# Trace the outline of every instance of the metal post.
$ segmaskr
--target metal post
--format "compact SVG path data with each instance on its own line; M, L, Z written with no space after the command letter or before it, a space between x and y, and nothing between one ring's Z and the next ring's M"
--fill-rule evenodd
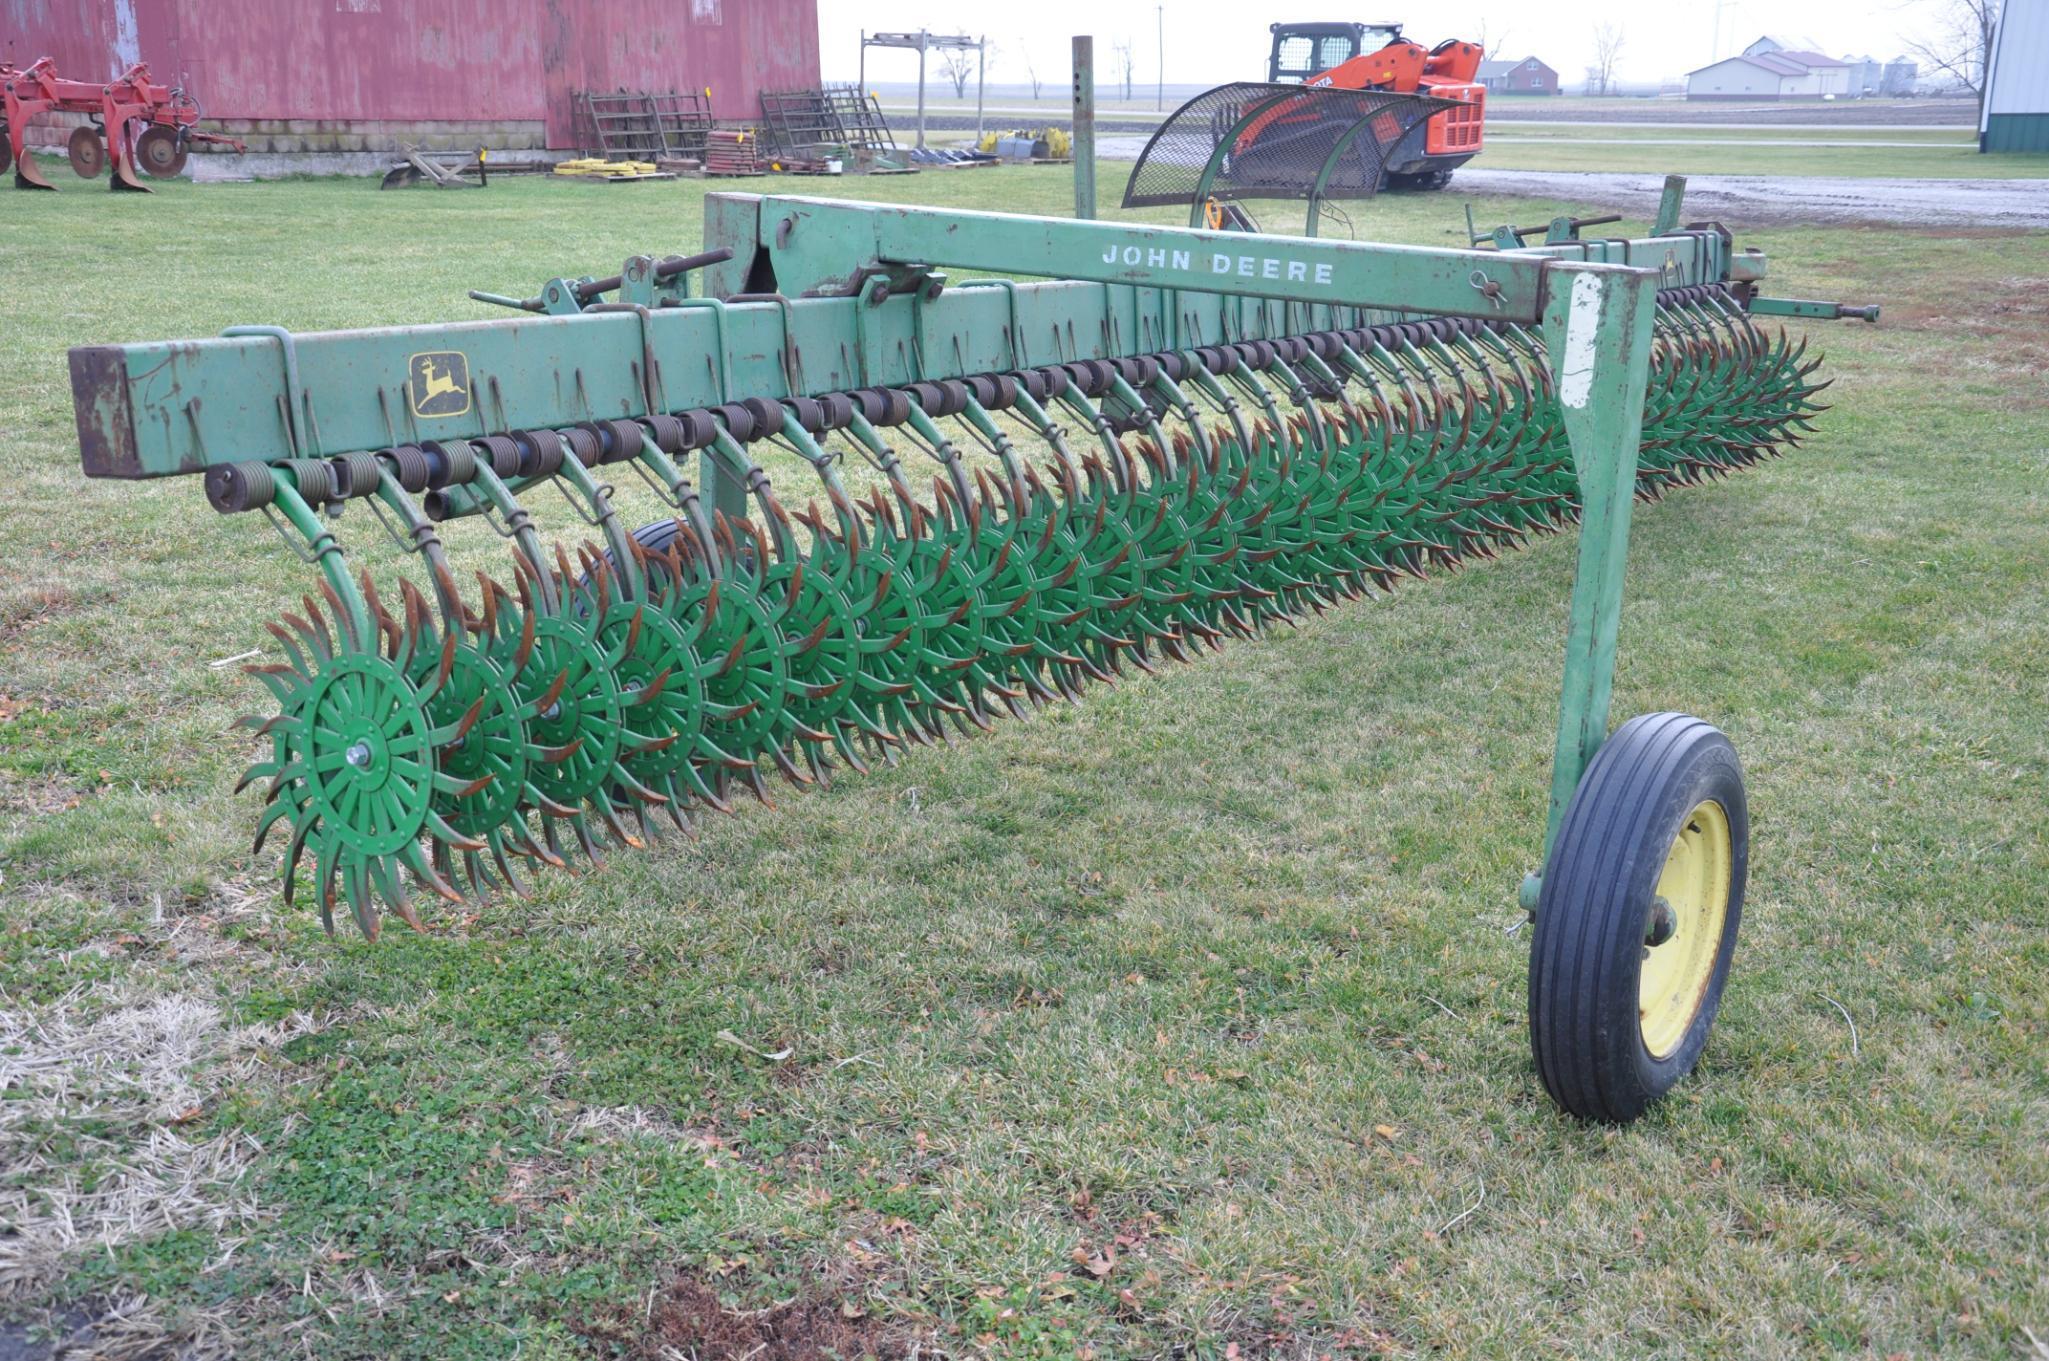
M1093 39L1091 35L1078 35L1072 38L1073 93L1072 102L1074 179L1075 183L1075 217L1083 219L1096 218L1096 168Z
M1652 236L1669 235L1677 230L1682 212L1686 178L1680 175L1668 175L1665 179Z
M917 95L916 132L915 148L922 150L926 145L926 76L927 32L921 29L918 36L919 66Z
M864 28L860 31L861 39L857 84L859 89L864 95L867 90L867 85L865 79L865 59L868 42Z
M984 118L984 98L986 71L986 35L977 41L978 65L977 75L978 81L976 137L978 147L983 134Z
M1156 111L1164 111L1164 8L1163 3L1156 3L1156 54L1158 64L1156 74Z
M1571 600L1545 845L1547 858L1570 800L1586 768L1607 735L1627 547L1652 337L1657 276L1647 271L1554 260L1543 322L1545 343L1582 501L1578 554ZM1534 912L1542 881L1534 874L1524 881L1521 904Z

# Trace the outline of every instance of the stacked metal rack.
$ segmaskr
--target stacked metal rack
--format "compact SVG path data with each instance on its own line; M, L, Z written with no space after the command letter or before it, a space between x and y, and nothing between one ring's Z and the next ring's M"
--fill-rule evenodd
M854 84L826 85L821 92L838 120L843 140L848 147L890 152L898 151L898 144L875 96Z
M715 123L707 96L697 92L581 91L577 97L586 148L607 160L635 160L658 161L665 157L703 158L707 135Z
M762 116L762 139L768 154L781 158L800 159L816 156L828 150L836 151L847 145L846 135L836 108L822 89L762 91L759 97Z

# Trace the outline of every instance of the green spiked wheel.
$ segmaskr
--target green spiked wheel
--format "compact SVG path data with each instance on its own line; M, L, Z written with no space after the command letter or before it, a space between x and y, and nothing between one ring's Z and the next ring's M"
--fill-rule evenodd
M445 879L479 894L501 881L516 889L522 886L512 866L512 857L532 854L520 811L535 752L518 712L518 701L504 667L474 643L465 639L448 653L446 678L428 702L430 717L453 736L436 751L443 780L435 796L434 863ZM480 851L489 851L492 866L486 865Z
M300 712L306 738L302 757L308 800L345 849L364 859L392 855L413 842L423 829L433 795L429 737L433 727L418 689L390 662L376 656L339 657L315 680Z
M368 647L359 642L351 614L330 594L333 625L310 599L305 617L287 616L288 628L272 627L290 661L252 668L279 701L281 714L256 726L273 738L272 759L251 767L238 789L268 775L267 809L258 826L257 846L280 821L291 824L285 879L286 898L292 900L300 859L311 855L323 922L332 930L332 908L345 896L361 931L373 939L378 931L377 898L417 927L400 870L407 870L448 897L453 895L422 851L421 839L435 823L435 794L454 782L437 775L434 750L455 735L455 724L438 724L428 710L440 678L418 685L407 673L419 653L417 634L399 625L376 629ZM379 639L389 641L390 657L377 649Z
M703 673L704 667L684 630L655 605L614 600L599 625L596 638L607 654L621 657L613 671L620 684L626 724L619 760L624 770L642 788L662 798L680 827L682 792L673 787L674 778L687 772L694 737L708 721Z
M599 642L594 625L583 618L538 617L532 654L516 688L532 739L552 756L533 770L532 784L549 802L573 810L606 786L625 739L621 684L612 667L617 658Z
M671 617L686 621L686 628L698 630L696 649L706 666L706 693L713 744L731 757L732 764L707 772L714 787L722 790L729 771L745 773L758 796L763 794L754 760L784 741L790 688L787 644L753 588L752 579L743 574L724 578L710 578L686 584L668 607Z
M483 839L514 818L529 770L529 747L517 715L517 700L498 664L467 641L455 648L447 679L428 703L429 713L439 727L457 727L475 709L475 718L440 750L442 770L463 787L438 797L436 807L451 826L468 837Z

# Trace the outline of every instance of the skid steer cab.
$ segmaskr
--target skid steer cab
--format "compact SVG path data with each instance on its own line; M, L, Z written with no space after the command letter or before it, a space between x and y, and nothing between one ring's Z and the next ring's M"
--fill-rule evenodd
M1387 156L1384 187L1398 189L1441 189L1449 183L1453 171L1480 151L1484 141L1485 87L1477 80L1484 49L1475 43L1450 38L1429 50L1403 36L1399 23L1275 23L1270 26L1272 39L1267 76L1269 83L1424 94L1459 102L1463 107L1445 110L1408 131Z

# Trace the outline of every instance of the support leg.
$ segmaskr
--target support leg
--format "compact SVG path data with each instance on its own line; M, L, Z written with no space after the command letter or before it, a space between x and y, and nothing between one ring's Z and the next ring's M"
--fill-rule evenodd
M1632 501L1652 338L1656 276L1649 271L1563 261L1552 268L1543 325L1549 361L1578 480L1582 504L1579 547L1570 612L1545 844L1547 855L1555 841L1566 806L1607 731ZM1534 912L1541 881L1534 873L1522 885L1521 904Z

